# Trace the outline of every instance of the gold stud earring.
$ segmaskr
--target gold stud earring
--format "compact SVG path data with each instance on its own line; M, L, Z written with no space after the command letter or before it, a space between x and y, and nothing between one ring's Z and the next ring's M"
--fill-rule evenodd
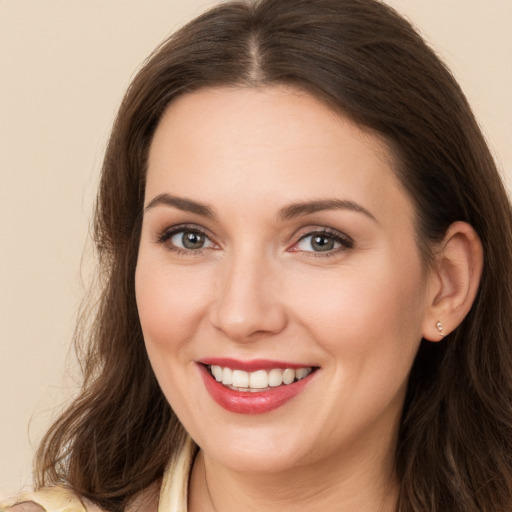
M436 325L437 329L442 337L444 337L444 333L442 324L439 320Z

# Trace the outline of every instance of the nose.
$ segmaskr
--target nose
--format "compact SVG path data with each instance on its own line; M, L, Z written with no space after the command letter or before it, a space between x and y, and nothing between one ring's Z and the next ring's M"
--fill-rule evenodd
M226 262L220 273L217 290L214 294L215 298L210 309L210 318L213 326L229 338L240 343L252 341L263 337L277 334L284 329L288 321L285 307L282 302L283 296L280 287L280 277L272 262L253 254L249 256L245 255L234 256Z

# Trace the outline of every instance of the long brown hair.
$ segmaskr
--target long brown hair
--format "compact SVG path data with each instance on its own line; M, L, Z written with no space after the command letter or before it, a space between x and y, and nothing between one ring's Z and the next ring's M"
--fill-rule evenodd
M416 205L418 243L428 265L432 243L441 239L452 221L468 221L479 234L484 248L485 265L477 298L463 323L439 345L423 341L413 367L398 437L396 465L401 484L399 503L401 512L498 512L512 509L512 236L512 219L509 201L482 135L465 98L451 74L408 22L377 0L260 0L222 4L197 18L171 37L150 57L129 88L118 113L105 156L95 216L95 236L102 290L92 325L77 330L77 339L85 345L84 384L79 396L54 424L39 447L36 470L38 485L64 482L106 509L120 512L137 492L161 478L165 466L179 449L186 434L159 388L146 355L135 302L134 278L141 223L147 153L152 136L166 106L177 96L203 87L224 85L247 86L289 84L309 92L360 125L378 133L389 142L397 162L396 172Z

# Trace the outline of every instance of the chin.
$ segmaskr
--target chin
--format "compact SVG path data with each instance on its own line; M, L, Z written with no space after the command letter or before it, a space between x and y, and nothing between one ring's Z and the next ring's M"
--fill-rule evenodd
M276 452L266 447L261 447L256 450L234 450L230 448L219 453L217 449L211 454L205 451L205 455L230 470L238 473L255 474L275 474L287 471L299 465L294 456L286 451Z
M279 473L304 464L307 460L312 458L307 449L308 442L299 431L291 431L290 428L285 428L273 426L247 428L236 430L232 425L216 436L212 431L202 439L197 439L198 444L204 452L206 457L232 471L243 473Z

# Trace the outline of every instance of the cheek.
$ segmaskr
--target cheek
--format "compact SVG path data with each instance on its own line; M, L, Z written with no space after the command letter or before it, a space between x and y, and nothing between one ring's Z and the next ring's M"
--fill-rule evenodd
M204 306L206 302L204 281L196 272L195 276L187 269L170 272L170 266L140 254L135 277L136 300L146 348L154 373L166 398L180 418L187 418L188 404L194 403L194 387L197 383L191 383L189 372L193 365L190 340L194 338L204 313Z
M168 265L142 257L138 263L135 278L137 304L141 325L148 351L154 349L165 352L175 350L188 339L192 337L203 317L208 301L208 287L203 276L198 273L186 268L171 272Z
M380 259L374 262L367 260L364 265L348 266L335 275L330 274L316 275L315 286L311 287L311 280L305 277L303 284L309 293L295 294L296 311L300 311L299 319L328 352L335 357L343 356L344 360L363 361L372 357L391 360L411 359L421 338L421 330L423 314L422 272L419 261L396 258Z

